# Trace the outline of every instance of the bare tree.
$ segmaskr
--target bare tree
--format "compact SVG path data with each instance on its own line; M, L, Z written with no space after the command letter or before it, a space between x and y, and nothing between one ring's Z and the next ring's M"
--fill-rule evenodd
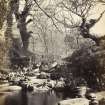
M70 15L71 17L71 21L70 19L69 25L66 21L58 19L55 15L55 18L59 23L64 24L65 27L70 28L78 28L79 31L81 36L83 36L85 38L89 38L93 40L98 46L100 42L100 40L104 40L104 38L105 40L104 35L101 37L97 37L94 35L90 33L90 29L96 24L99 22L103 15L105 11L103 11L97 19L90 19L88 24L88 18L90 14L92 8L97 5L97 1L95 0L77 0L79 1L75 0L64 0L66 1L62 1L58 4L60 8L61 7L62 9L66 9ZM78 17L80 21L78 23L76 22L75 24L74 19L75 21L77 16ZM74 16L76 17L73 17Z
M13 11L14 9L12 8L14 8L12 4L12 0L7 0L9 1L5 0L0 0L0 30L2 30L5 32L1 33L0 32L1 37L3 33L4 35L5 40L0 39L0 51L1 49L0 56L0 66L2 66L1 70L2 69L3 69L9 66L10 62L9 55L10 53L9 52L11 47L12 41L12 31L13 17L12 18ZM6 23L6 29L4 29L4 23Z
M7 23L7 25L5 33L5 38L8 45L9 43L9 46L12 40L13 35L12 32L13 18L14 7L13 0L10 0L8 7L7 15L6 19Z
M6 17L5 18L7 11L7 4L6 0L0 0L0 29L1 29L4 21Z
M81 35L85 38L89 38L93 40L93 42L94 40L97 45L99 45L100 41L100 40L105 39L105 36L99 37L97 37L93 35L90 33L90 29L99 21L100 21L101 18L105 11L103 11L98 19L90 19L89 23L86 23L86 18L83 17L82 20L82 22L79 28L80 28Z
M53 44L52 33L52 29L51 31L52 28L49 22L50 22L48 19L48 17L45 17L47 16L42 13L40 13L41 11L40 12L39 10L39 15L35 16L37 15L32 16L35 18L33 20L35 32L36 32L40 43L41 43L44 49L44 54L47 59L48 59L49 52L50 54L53 53L53 49L51 49L51 48Z
M25 5L23 10L20 14L19 11L19 0L16 0L15 3L16 6L15 7L14 13L18 24L17 27L19 29L22 41L24 50L27 50L29 42L29 38L30 38L32 32L28 32L27 27L27 26L32 20L31 19L27 20L26 21L28 15L29 16L30 15L29 12L32 4L30 0L25 0Z

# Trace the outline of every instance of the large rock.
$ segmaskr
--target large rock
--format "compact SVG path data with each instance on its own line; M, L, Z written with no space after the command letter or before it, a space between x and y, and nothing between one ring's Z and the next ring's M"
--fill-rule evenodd
M64 100L59 102L58 105L89 105L89 100L88 100L84 98L76 98L74 99L70 99Z
M12 96L14 94L19 92L21 89L21 87L17 86L11 86L7 85L4 85L0 86L0 105L6 105L4 104L8 105L6 104L10 105L7 103L6 102L8 96L9 98L10 99L12 97L14 98L14 96ZM12 103L14 101L10 102ZM13 105L13 104L9 104L12 105ZM20 96L19 98L21 98ZM12 100L10 100L10 101L11 101ZM16 105L17 105L17 104L16 103ZM19 105L19 104L18 103L18 105Z
M3 92L9 92L20 91L21 89L21 87L17 86L5 86L1 88L0 89L0 93Z
M97 99L98 100L100 100L105 99L105 91L100 91L102 92L98 92L96 93Z

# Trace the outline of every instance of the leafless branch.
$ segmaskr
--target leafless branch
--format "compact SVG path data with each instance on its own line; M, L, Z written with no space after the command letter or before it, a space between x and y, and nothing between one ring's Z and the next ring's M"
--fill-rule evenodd
M90 29L100 20L105 12L105 9L100 15L98 19L90 19L90 23L87 23L87 22L86 18L82 18L82 22L80 28L81 35L85 38L89 38L93 40L93 42L94 40L97 45L99 45L100 41L100 40L105 39L104 35L103 37L97 37L93 35L90 33Z
M68 24L64 21L62 21L58 19L55 17L54 17L56 21L57 21L62 24L67 28L77 28L79 26L77 25L70 25Z
M97 22L100 21L100 20L105 12L105 9L100 15L100 16L97 20Z
M98 0L98 2L105 4L105 0Z
M68 7L62 2L61 4L67 9L74 14L80 17L81 17L81 15L74 11L70 8Z
M34 1L38 7L47 17L51 19L53 24L59 32L61 32L58 27L55 23L52 17L47 13L46 12L45 10L41 8L39 4L38 4L36 0L34 0Z

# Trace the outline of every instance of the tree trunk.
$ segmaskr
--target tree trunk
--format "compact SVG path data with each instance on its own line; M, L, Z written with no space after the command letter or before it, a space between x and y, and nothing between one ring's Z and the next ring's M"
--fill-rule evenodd
M26 22L26 19L29 14L27 13L29 13L30 5L28 5L28 1L26 1L24 8L22 12L23 13L19 13L18 9L19 11L19 3L17 3L17 5L15 9L15 13L14 11L17 22L17 25L18 23L17 28L19 29L22 41L23 45L23 49L27 51L29 43L30 34L32 33L28 32L27 27L27 25L29 22L30 21ZM19 2L19 1L18 0L18 2Z
M9 2L8 8L6 20L7 20L7 27L5 32L5 36L6 48L5 62L6 60L5 65L6 67L6 65L9 66L10 64L10 50L12 46L12 38L13 36L12 31L13 19L13 15L12 17L14 9L14 8L12 0Z
M82 22L80 26L79 27L80 34L85 38L89 38L93 40L96 44L97 45L99 46L101 42L101 40L105 40L105 35L104 35L100 37L96 37L96 36L91 34L90 31L91 28L98 22L99 22L105 12L105 10L104 10L97 19L90 19L88 24L87 21L85 17L80 17L82 18Z

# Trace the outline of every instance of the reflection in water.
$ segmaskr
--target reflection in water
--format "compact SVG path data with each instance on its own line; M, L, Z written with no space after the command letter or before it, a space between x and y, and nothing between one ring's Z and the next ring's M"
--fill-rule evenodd
M28 101L27 92L25 91L21 91L21 96L22 102L21 100L22 104L23 105L28 105Z
M16 92L12 94L11 94L8 96L7 97L5 103L5 105L57 105L58 101L60 101L62 98L62 94L61 93L57 93L57 95L54 91L42 92L38 93L34 92L30 92L20 91L21 92Z

